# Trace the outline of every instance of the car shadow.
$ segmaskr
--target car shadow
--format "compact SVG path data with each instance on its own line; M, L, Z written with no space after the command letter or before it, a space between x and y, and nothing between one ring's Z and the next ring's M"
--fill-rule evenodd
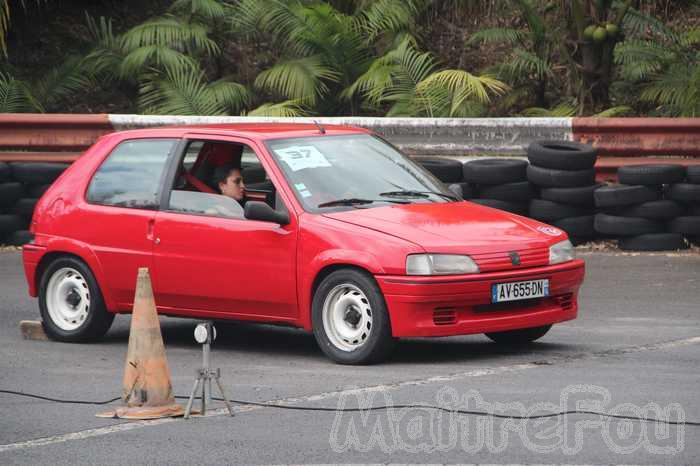
M409 364L472 362L483 362L493 360L500 360L504 357L513 356L530 356L532 360L544 360L550 355L558 354L571 348L567 345L543 342L535 342L525 345L511 345L497 344L480 335L468 335L470 336L447 337L419 339L402 339L388 362L396 364Z
M576 352L579 346L547 342L546 336L540 341L525 345L509 345L493 343L482 335L468 335L464 336L411 339L400 339L389 359L382 364L420 365L428 363L448 363L496 361L509 356L529 357L528 361L542 361L550 357ZM218 337L214 345L217 351L231 351L252 354L264 353L273 357L280 356L333 363L324 356L311 333L298 328L243 322L215 322ZM161 329L166 347L198 350L200 345L194 341L193 330L199 321L188 319L161 319ZM124 319L123 323L110 331L103 341L114 343L127 342L129 337L128 319Z

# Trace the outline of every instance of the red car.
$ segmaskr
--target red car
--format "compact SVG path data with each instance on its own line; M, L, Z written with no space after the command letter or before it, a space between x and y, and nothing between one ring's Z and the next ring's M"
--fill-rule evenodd
M564 232L536 221L458 199L430 174L373 133L357 128L303 124L241 124L172 127L118 132L102 137L65 172L37 203L31 227L35 239L22 250L30 296L38 297L45 332L59 341L83 341L99 338L109 329L115 314L131 312L138 267L150 268L158 311L164 315L217 320L229 319L284 324L312 330L321 349L336 362L350 364L377 362L386 356L397 338L443 336L484 333L496 342L525 343L543 336L553 324L577 317L577 294L584 277L584 261L573 258L573 249ZM241 166L246 199L240 202L221 194L213 176L224 163Z

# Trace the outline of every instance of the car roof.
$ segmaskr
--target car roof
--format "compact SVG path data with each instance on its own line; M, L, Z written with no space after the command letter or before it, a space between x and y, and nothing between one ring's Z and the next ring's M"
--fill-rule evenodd
M160 136L181 137L189 133L205 134L227 136L238 136L258 140L327 135L360 134L366 134L372 132L363 128L339 125L321 125L325 133L320 132L319 125L308 123L230 123L228 124L210 124L167 126L133 130L120 132L120 134L127 134L134 137L149 137Z

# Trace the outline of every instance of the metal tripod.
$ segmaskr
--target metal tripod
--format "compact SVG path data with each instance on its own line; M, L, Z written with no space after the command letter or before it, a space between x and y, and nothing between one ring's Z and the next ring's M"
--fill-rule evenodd
M215 337L215 330L211 322L205 322L198 325L195 331L195 337L198 342L202 344L203 350L203 367L196 372L196 378L186 408L184 418L188 419L191 413L193 403L201 384L201 416L206 415L207 406L212 400L211 396L212 392L212 379L214 379L218 388L220 394L231 416L234 416L232 408L225 393L220 380L221 372L219 368L214 369L210 369L211 349L211 343Z

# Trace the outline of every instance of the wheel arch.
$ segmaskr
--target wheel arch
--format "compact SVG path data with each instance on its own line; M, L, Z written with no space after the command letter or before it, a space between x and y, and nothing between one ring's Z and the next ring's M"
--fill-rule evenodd
M317 271L307 295L308 302L309 306L306 306L306 311L303 316L304 322L304 327L310 330L312 329L312 311L313 299L316 292L322 281L331 274L336 271L346 269L355 270L364 274L374 282L377 286L383 299L384 299L383 293L373 274L368 268L355 264L347 262L341 262L328 264ZM391 326L391 320L389 315L389 321ZM385 302L386 307L386 299Z
M90 249L77 251L73 248L62 248L52 248L43 255L37 265L36 271L34 275L34 285L39 292L42 277L47 267L58 258L65 257L70 257L78 260L85 264L92 273L102 295L105 305L108 310L115 309L115 304L110 295L103 285L102 271L96 258Z

